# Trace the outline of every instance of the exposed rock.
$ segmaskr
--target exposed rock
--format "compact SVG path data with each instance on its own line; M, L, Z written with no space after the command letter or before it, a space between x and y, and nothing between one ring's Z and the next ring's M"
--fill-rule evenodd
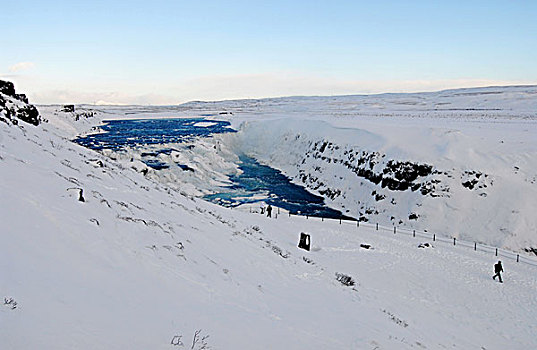
M526 252L535 254L537 257L537 248L531 247L529 248L525 248L524 251L526 251Z
M76 121L77 121L81 118L87 118L85 119L92 118L95 116L95 112L93 111L83 111L81 112L74 112L75 120Z
M36 107L28 103L28 98L23 94L16 94L13 83L6 81L0 80L0 121L10 124L17 125L19 119L27 123L37 126L41 121L39 113Z
M329 198L333 200L337 197L341 195L341 190L337 189L339 190L323 189L325 190L319 190L319 194L320 194L325 197Z
M34 105L26 104L26 105L18 109L18 110L15 114L15 116L24 121L31 124L36 126L39 125L40 121L40 117L39 113L37 109Z
M469 190L477 190L486 188L491 185L492 185L492 181L488 181L488 175L480 172L474 171L465 171L461 176L461 185Z
M382 187L386 187L391 190L398 191L404 191L416 184L414 182L420 177L424 177L430 175L433 169L432 165L415 163L407 161L401 162L393 160L389 160L383 170L384 177L382 180Z
M61 111L66 112L74 112L75 110L75 106L73 105L65 105L63 106Z
M353 286L355 285L355 281L354 280L351 276L341 273L336 272L336 279L342 284L346 286Z
M15 92L14 86L12 82L0 80L0 93L14 98Z
M187 165L179 164L177 164L179 168L180 167L183 171L189 171L194 172L195 170Z
M417 220L419 216L420 215L414 214L416 213L411 213L408 218L410 219L408 220Z
M29 103L29 101L26 95L24 94L14 94L14 96L13 97L18 100L27 104Z
M332 200L345 195L344 189L326 186L327 179L323 178L321 169L333 167L331 164L342 165L361 179L369 180L376 190L371 193L376 202L380 202L386 198L388 194L380 193L380 189L403 192L408 191L419 191L423 196L440 197L450 197L450 187L441 182L440 178L446 177L450 178L452 174L435 169L432 165L418 162L394 160L387 160L385 154L341 146L325 140L310 142L311 148L305 154L302 164L309 163L315 171L300 169L297 178L309 188L319 192L323 196ZM396 205L395 201L391 201L392 205ZM371 215L367 211L365 215ZM363 215L360 211L359 217Z

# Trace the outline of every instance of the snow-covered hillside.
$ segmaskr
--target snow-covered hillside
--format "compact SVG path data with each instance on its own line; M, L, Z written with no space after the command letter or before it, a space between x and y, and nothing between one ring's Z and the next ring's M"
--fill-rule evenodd
M492 280L493 254L428 241L433 247L417 248L425 240L376 230L372 227L280 215L273 219L243 210L222 208L163 185L157 178L144 176L122 159L114 160L70 142L75 133L90 131L100 120L125 117L125 113L113 108L82 115L60 112L53 106L40 109L47 122L36 127L22 122L18 126L0 122L0 220L2 224L0 252L0 292L6 301L0 307L0 341L3 349L203 349L528 349L536 347L535 319L537 277L535 267L507 260L503 285ZM271 112L220 114L217 107L216 116L230 118L241 131L235 135L227 134L213 140L230 149L247 150L298 179L301 172L296 161L304 159L309 169L324 166L323 173L336 174L333 161L326 166L311 154L316 139L332 142L330 158L345 156L344 149L353 143L358 132L371 151L391 155L409 155L400 159L429 164L431 152L389 151L404 144L387 136L397 134L397 129L371 119L356 123L350 118L330 118L325 115L305 116L294 112L294 120L283 121ZM519 173L526 177L535 159L529 137L518 145L514 138L526 132L516 124L506 124L503 131L513 127L504 140L510 150L528 148L520 158ZM467 169L485 172L498 183L500 176L492 171L515 155L498 152L489 158L501 158L489 168L481 157ZM314 249L308 252L297 247L300 232L310 232ZM169 116L174 107L149 109L134 116ZM425 128L407 132L426 135L430 143L438 131ZM529 185L514 194L531 203ZM450 171L444 160L432 163L435 169ZM461 136L445 152L474 143L459 144ZM197 114L197 110L182 106L184 115ZM499 129L485 127L486 136ZM283 108L292 112L292 103ZM459 167L461 160L451 158ZM527 130L534 131L530 120ZM378 132L385 127L388 134Z
M175 154L163 160L173 162L175 157L197 171L193 174L177 171L163 171L152 174L168 185L198 195L214 191L217 184L226 184L226 175L236 174L237 154L244 153L282 171L295 182L324 197L330 206L349 216L368 222L436 232L440 235L484 243L522 252L537 251L537 217L534 213L537 205L537 86L514 86L451 90L431 93L390 94L367 96L295 97L274 99L209 102L194 102L179 106L161 107L102 107L103 118L129 118L207 115L213 118L230 120L239 133L218 136L193 148L183 147L180 155ZM220 153L210 152L216 143ZM134 154L126 154L125 158L130 159Z
M497 124L454 123L449 126L409 126L375 121L368 125L359 121L352 127L340 128L323 121L278 119L269 121L250 122L242 127L240 134L222 136L236 139L237 147L264 162L282 170L297 182L324 196L332 206L350 216L366 221L438 232L444 235L485 243L516 250L528 249L537 246L537 217L533 214L537 206L537 143L529 137L537 134L537 124L513 121Z
M486 243L515 250L530 251L537 246L537 218L534 214L537 205L537 86L520 87L498 87L452 90L433 93L360 96L293 98L192 104L193 108L208 107L233 113L236 125L241 125L239 134L223 135L224 143L233 143L238 152L244 152L283 171L296 182L325 197L332 207L360 220L437 232L442 235Z

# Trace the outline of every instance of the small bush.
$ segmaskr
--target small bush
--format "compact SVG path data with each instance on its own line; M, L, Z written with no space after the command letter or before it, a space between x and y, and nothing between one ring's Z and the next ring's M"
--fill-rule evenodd
M13 298L9 297L5 297L4 300L4 305L8 306L9 307L13 310L15 310L16 309L18 304Z
M352 277L341 273L336 273L336 279L341 283L346 286L354 286L355 284L355 282Z
M201 329L195 331L192 339L192 343L185 346L183 339L183 335L174 335L170 343L172 346L182 348L188 348L192 350L207 350L211 349L207 341L210 336L208 334L206 335L203 334Z

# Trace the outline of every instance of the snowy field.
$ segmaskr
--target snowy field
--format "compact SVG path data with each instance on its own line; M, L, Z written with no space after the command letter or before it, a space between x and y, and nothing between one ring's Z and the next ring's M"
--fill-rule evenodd
M3 226L0 249L0 291L5 301L0 307L0 342L2 349L507 349L537 348L537 267L504 259L504 284L492 280L494 254L374 228L375 218L388 228L392 222L384 217L422 207L419 224L428 226L440 219L439 230L447 223L479 227L469 216L476 216L489 227L466 237L496 244L523 254L523 247L535 247L536 171L536 87L506 88L493 95L490 89L460 90L439 93L364 97L300 98L189 104L177 107L96 107L97 117L75 121L69 113L57 112L58 105L39 108L47 122L37 126L0 124L0 219ZM353 146L385 154L388 158L422 162L459 175L460 169L481 171L495 181L479 194L454 187L459 178L451 179L449 197L414 196L413 191L391 194L398 205L367 202L386 214L373 216L367 225L285 215L268 218L244 208L227 209L193 197L200 184L170 186L157 174L142 175L138 161L92 151L70 142L76 135L89 132L103 119L192 116L211 114L213 119L228 119L239 132L204 141L206 154L217 141L223 148L206 156L225 165L239 149L280 169L299 183L297 160L330 176L337 174L345 178L324 182L333 190L338 183L352 183L352 174L304 156L319 139L335 143L329 158L338 158L340 151ZM332 204L339 208L355 203L354 186L336 188L348 194L346 201L336 196ZM313 247L310 252L297 248L300 231L311 234ZM516 212L511 219L504 217L502 205ZM520 228L512 231L499 230L498 225ZM202 154L186 159L203 163ZM417 248L420 243L429 243L433 247ZM303 142L290 142L298 135ZM401 226L413 229L407 221Z

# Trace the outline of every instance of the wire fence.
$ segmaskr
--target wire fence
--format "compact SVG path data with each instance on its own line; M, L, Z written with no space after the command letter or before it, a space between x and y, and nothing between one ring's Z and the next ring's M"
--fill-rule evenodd
M497 257L508 259L521 263L537 267L537 259L511 251L482 243L457 239L456 237L449 237L449 235L433 233L423 230L410 229L402 227L392 226L384 226L377 223L362 222L352 219L338 218L338 219L296 214L284 210L279 208L274 208L275 211L272 216L277 219L280 216L299 216L314 220L330 222L338 222L342 225L353 225L357 227L369 227L376 231L394 234L401 234L426 239L438 243L470 249L479 252L493 254ZM251 207L249 212L256 212Z

